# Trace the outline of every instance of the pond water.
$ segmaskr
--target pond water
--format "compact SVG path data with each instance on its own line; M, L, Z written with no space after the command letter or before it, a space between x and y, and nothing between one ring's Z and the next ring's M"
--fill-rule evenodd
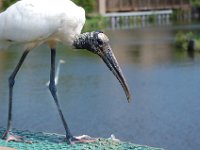
M200 121L199 117L200 111L200 54L195 52L193 59L184 51L173 48L174 35L180 30L184 32L191 31L200 31L200 24L191 24L189 25L171 25L156 27L139 28L134 30L127 30L107 31L106 33L110 37L113 50L127 79L134 98L132 102L128 104L123 91L118 82L99 57L92 54L84 50L74 50L61 46L58 47L57 61L62 58L66 63L61 65L58 87L58 93L64 114L73 134L78 135L86 134L95 137L108 137L112 134L123 141L129 141L134 143L148 145L173 150L182 149L180 150L197 149L200 145L199 137L200 133ZM64 130L52 98L45 83L49 80L50 58L50 51L46 46L42 46L31 52L17 76L14 91L13 127L19 129L64 134ZM22 52L17 46L8 51L0 51L0 126L5 127L7 123L8 87L7 79L18 61Z

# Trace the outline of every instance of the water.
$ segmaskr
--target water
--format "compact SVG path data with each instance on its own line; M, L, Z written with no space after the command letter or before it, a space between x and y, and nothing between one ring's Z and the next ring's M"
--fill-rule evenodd
M196 52L193 59L189 57L185 51L174 49L172 45L174 39L174 35L180 30L185 32L194 30L199 32L200 28L198 24L181 25L157 27L139 28L137 30L109 31L107 33L111 39L112 48L121 66L129 84L134 99L132 103L128 104L125 96L118 82L99 57L82 50L72 50L62 46L58 48L57 60L62 59L67 62L61 65L60 76L58 86L58 92L64 114L72 132L75 135L87 134L96 137L110 137L111 133L121 140L131 142L174 150L180 149L184 150L200 148L199 136L200 132L200 122L199 118L200 110L200 54ZM64 130L52 98L45 83L49 80L50 58L50 51L45 45L31 52L17 76L14 91L14 116L13 126L18 129L59 133L64 135ZM19 48L14 47L9 51L0 51L0 126L6 127L7 119L8 92L7 79L17 62L22 52Z

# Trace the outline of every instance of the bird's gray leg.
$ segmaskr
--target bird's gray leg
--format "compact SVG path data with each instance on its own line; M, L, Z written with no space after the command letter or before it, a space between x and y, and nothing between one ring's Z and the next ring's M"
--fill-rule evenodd
M71 139L73 138L72 134L71 134L68 126L65 120L60 106L57 95L57 91L55 83L55 61L56 53L56 49L52 48L51 51L51 64L50 79L49 89L53 97L55 102L60 116L64 127L66 132L66 137L67 143L71 144L69 143L71 143Z
M22 56L21 57L21 58L13 72L9 78L9 101L8 116L8 120L7 129L3 136L1 137L4 139L6 139L9 133L12 129L12 111L13 95L13 87L15 83L15 78L18 72L26 57L30 50L28 49L26 50L25 50Z
M52 48L51 51L51 63L50 80L49 89L53 97L55 102L60 116L64 127L66 132L66 141L68 144L79 143L85 143L92 142L96 141L96 139L92 139L92 138L88 136L84 136L76 137L72 136L72 135L66 122L63 115L58 99L57 95L57 91L55 83L55 64L56 50Z

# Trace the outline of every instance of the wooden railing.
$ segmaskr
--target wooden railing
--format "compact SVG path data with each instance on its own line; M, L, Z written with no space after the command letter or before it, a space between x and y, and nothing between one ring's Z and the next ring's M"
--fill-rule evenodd
M169 9L176 9L181 8L185 9L190 8L190 0L106 0L106 12L120 12L135 11L152 10Z

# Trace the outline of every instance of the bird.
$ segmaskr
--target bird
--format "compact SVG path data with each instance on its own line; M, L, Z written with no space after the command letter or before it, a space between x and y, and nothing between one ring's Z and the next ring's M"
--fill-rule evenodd
M57 90L55 82L55 72L56 50L58 43L71 47L75 49L83 50L87 50L94 54L98 55L103 61L109 69L114 75L120 83L125 93L128 102L131 102L132 96L126 80L114 54L111 47L108 36L103 32L99 30L82 33L82 30L86 20L84 8L80 7L70 0L20 0L13 4L4 11L0 13L0 49L8 50L10 46L15 45L21 45L23 49L22 55L13 71L9 77L8 82L9 82L8 121L6 130L1 138L5 140L9 138L10 134L14 136L12 132L12 121L13 117L12 113L13 109L12 105L13 101L13 90L15 82L15 78L28 54L31 51L42 44L45 44L49 46L51 56L50 69L50 78L49 89L52 96L55 102L60 117L65 130L65 139L66 143L70 144L74 142L85 142L80 139L73 136L65 119L59 102L57 94ZM15 136L16 140L19 137Z
M64 64L66 62L64 60L60 59L57 65L57 68L55 76L55 85L59 84L58 83L59 78L60 68L61 64ZM50 81L49 80L46 84L46 86L49 86Z

